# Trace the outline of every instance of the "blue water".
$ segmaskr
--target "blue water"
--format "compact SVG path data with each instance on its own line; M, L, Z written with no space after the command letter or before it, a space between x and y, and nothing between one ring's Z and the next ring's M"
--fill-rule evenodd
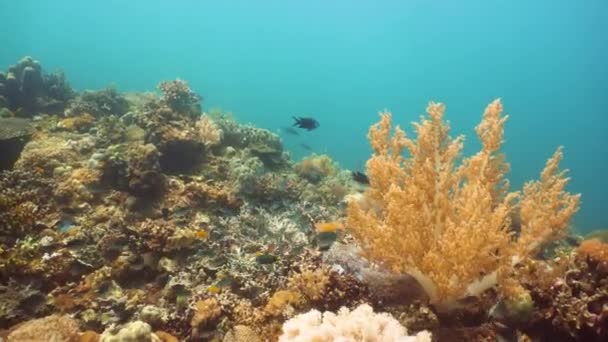
M219 107L232 111L239 120L274 130L291 123L291 115L314 115L321 123L321 128L303 137L285 136L285 145L297 159L306 153L299 145L303 140L320 153L328 153L345 167L359 169L370 154L365 135L380 109L391 109L397 122L407 126L421 114L429 100L446 102L454 134L467 134L467 154L479 147L473 130L486 104L500 96L510 117L507 125L505 151L512 166L511 181L518 189L526 179L536 178L546 160L558 145L565 145L564 167L571 169L571 191L583 193L582 209L574 222L581 231L608 227L608 152L608 0L510 0L506 1L466 0L457 1L437 0L364 1L351 0L265 1L216 1L32 0L0 1L0 68L4 69L25 55L33 55L47 70L64 69L72 85L79 89L94 89L114 84L122 91L152 90L160 80L184 77L203 98L205 108Z

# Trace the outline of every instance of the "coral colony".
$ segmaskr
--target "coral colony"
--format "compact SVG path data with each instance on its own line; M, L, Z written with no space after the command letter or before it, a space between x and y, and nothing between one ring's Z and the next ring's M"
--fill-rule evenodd
M549 158L538 179L525 184L520 191L511 190L505 176L510 167L501 151L506 117L499 99L489 103L476 130L482 150L470 156L462 156L463 137L450 137L443 104L431 103L410 137L391 123L391 113L383 112L368 133L373 153L362 171L343 170L329 156L312 154L297 163L291 160L279 137L268 130L237 122L231 114L218 110L203 111L202 100L183 79L161 82L156 93L121 93L112 88L76 93L61 74L44 74L40 63L27 56L0 77L0 338L10 341L380 341L527 341L608 341L608 247L605 234L586 241L568 233L570 219L579 209L579 196L565 191L569 179L560 167L561 147ZM300 127L322 129L314 119L298 118Z

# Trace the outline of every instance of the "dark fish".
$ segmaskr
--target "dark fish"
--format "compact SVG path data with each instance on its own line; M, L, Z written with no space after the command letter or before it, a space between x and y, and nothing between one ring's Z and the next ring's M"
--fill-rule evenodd
M304 143L301 143L300 146L304 149L308 151L312 151L312 147Z
M294 135L298 136L299 134L297 130L291 127L282 127L281 130L282 131L288 134Z
M316 239L317 245L320 251L327 251L337 239L337 233L335 232L321 232L317 234Z
M264 253L257 256L256 257L256 262L260 264L271 264L278 260L278 257L274 255L268 253Z
M319 127L319 122L313 118L309 117L295 117L296 116L293 117L295 121L293 125L292 126L308 130L309 131L313 130Z
M354 171L353 170L352 175L353 180L357 182L362 184L369 185L369 179L366 174L358 171Z

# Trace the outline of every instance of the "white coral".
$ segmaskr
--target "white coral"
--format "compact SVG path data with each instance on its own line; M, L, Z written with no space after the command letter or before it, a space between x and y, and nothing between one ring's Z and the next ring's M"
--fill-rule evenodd
M100 342L161 342L161 339L156 334L152 333L152 330L149 324L141 321L134 321L123 326L120 330L108 328L100 337Z
M335 314L331 312L322 313L316 310L312 310L306 313L299 315L288 321L283 326L283 334L279 337L279 342L303 342L307 341L324 342L354 342L358 341L375 342L431 342L431 333L424 331L412 336L407 336L407 330L401 324L388 313L374 313L372 308L368 304L363 304L352 311L343 307Z

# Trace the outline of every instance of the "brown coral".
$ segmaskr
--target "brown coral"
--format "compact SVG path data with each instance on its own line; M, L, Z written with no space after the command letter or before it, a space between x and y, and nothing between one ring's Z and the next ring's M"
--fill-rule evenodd
M198 301L195 305L195 310L194 315L191 320L191 325L193 329L193 335L198 335L202 331L209 330L213 328L217 322L221 315L222 311L220 304L216 298L210 298Z

